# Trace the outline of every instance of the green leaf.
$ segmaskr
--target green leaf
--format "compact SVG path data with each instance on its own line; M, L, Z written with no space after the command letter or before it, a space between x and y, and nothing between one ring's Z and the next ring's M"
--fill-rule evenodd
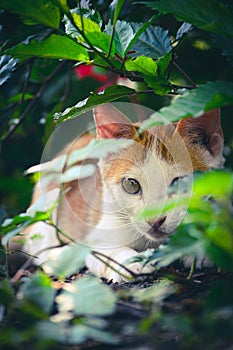
M11 76L12 72L16 69L16 67L18 60L12 59L10 56L4 55L0 57L0 86L6 82Z
M136 58L136 56L145 56L156 59L161 57L167 54L172 50L171 41L168 32L168 30L165 30L160 27L149 26L139 37L132 47L132 51L133 50L137 52L133 54Z
M80 45L73 40L65 36L55 35L57 34L52 34L48 37L40 42L36 40L32 40L27 44L20 44L12 48L7 50L7 53L17 58L24 59L35 56L40 57L46 58L63 59L79 61L83 61L85 62L89 61L89 56L85 48Z
M116 52L122 57L124 57L125 53L127 53L127 48L134 37L134 32L132 27L130 23L127 22L122 20L123 21L118 20L116 23L115 27L114 38L114 43L116 48ZM112 35L112 26L110 22L109 22L107 26L105 27L105 31L108 35Z
M164 95L171 91L171 85L168 80L162 77L158 76L157 68L158 68L157 64L158 63L151 58L142 56L138 56L140 57L126 61L125 66L127 70L132 71L140 72L148 86L154 89L155 93L159 94L160 95ZM160 63L160 67L162 71L162 73L164 73L165 65L167 65L167 59L165 63L161 62Z
M98 159L107 155L111 152L115 152L123 148L129 147L134 141L133 140L125 139L108 139L100 140L94 139L85 147L81 149L75 150L70 154L67 162L67 166L69 167L76 163L88 158L89 159Z
M192 236L192 231L196 229L189 225L184 226L186 227L179 228L179 230L170 236L168 243L160 247L159 251L155 251L154 256L151 257L150 260L155 262L157 269L169 265L175 261L189 255L192 256L204 258L204 248L203 244L204 240L204 236L202 241L201 237L198 239L194 236Z
M62 12L67 13L69 11L69 7L67 5L67 0L52 0L53 3L60 8Z
M19 93L11 97L8 101L10 103L14 103L21 102L23 99L23 101L27 101L33 99L34 95L30 93L26 92L27 93L22 94L24 93Z
M30 225L32 223L31 220L29 220L20 225L10 229L11 230L7 230L7 235L6 233L2 239L2 245L6 247L10 240L14 237L20 234L20 232Z
M228 253L229 253L232 258L232 263L233 261L233 237L232 233L228 228L223 225L215 224L217 225L211 225L206 231L206 235L211 242L215 245L220 248L224 251ZM232 269L233 271L233 266Z
M74 118L78 116L100 104L113 101L115 100L135 94L136 92L135 90L124 86L118 85L114 85L105 89L104 92L96 93L92 93L91 96L84 100L79 102L73 107L67 109L62 113L55 113L54 118L57 122L59 124L64 121L70 119Z
M41 309L42 309L44 313L48 314L50 312L53 305L54 299L56 292L56 290L52 288L51 280L44 274L40 272L24 283L20 289L20 293L23 298L32 302L36 305Z
M92 176L95 172L96 171L96 167L92 164L87 164L83 165L77 165L67 169L64 173L60 175L60 179L61 183L65 183L80 179Z
M210 194L215 197L231 196L233 192L233 174L229 172L217 171L211 171L213 172L206 173L203 175L197 178L194 184L193 190L196 196L205 196Z
M84 343L87 340L94 340L102 343L117 344L117 339L112 334L103 330L92 327L92 325L86 324L82 321L77 324L72 325L64 322L58 322L42 321L38 323L37 330L40 336L45 339L50 339L60 343L66 344L66 346L71 345L75 345ZM97 319L99 324L101 323L101 319ZM60 316L60 314L57 315Z
M115 27L114 37L114 41L116 48L117 53L122 57L123 57L128 54L129 51L133 45L139 37L151 24L157 17L158 16L154 16L147 22L143 23L127 22L123 20L117 20ZM112 33L112 26L110 22L109 22L107 26L105 28L105 32L109 35L113 34Z
M227 105L231 105L233 102L233 82L216 81L218 82L208 82L205 84L200 85L195 89L186 92L178 98L174 99L170 105L162 108L142 124L142 128L149 128L159 123L157 122L163 120L171 122L187 116L198 116L209 110Z
M210 258L216 265L217 266L226 271L233 273L233 253L232 251L233 241L231 236L231 249L230 253L225 250L227 249L222 249L218 246L210 242L207 244L205 244L205 249L206 253ZM228 230L228 236L230 232ZM220 233L221 236L221 230L218 234ZM224 239L225 237L221 238ZM219 237L218 240L219 242Z
M99 282L97 278L93 277L84 277L81 279L76 281L68 286L56 299L60 312L68 311L73 312L76 316L85 315L96 315L100 316L109 315L114 311L115 307L116 300L116 296L111 289L107 286Z
M8 279L3 279L3 277L0 281L0 288L1 302L1 306L10 307L13 303L15 299L15 292L13 289L11 281ZM0 321L2 321L2 319L0 316Z
M93 46L98 48L107 53L108 52L111 39L111 37L105 33L99 32L91 32L86 34L86 37L88 40ZM110 57L111 56L113 56L115 52L115 43L113 42L112 44Z
M35 165L31 167L24 172L25 175L31 174L36 172L53 173L61 173L65 165L67 156L66 153L55 158L50 161L43 163Z
M72 13L73 18L75 23L78 28L82 30L85 34L92 32L97 32L101 33L101 29L97 23L86 17L78 14L76 13Z
M111 7L115 6L113 7L115 7L113 19L113 23L112 21L113 26L115 26L117 20L120 14L122 7L124 3L124 0L115 0L111 3Z
M170 295L175 293L177 289L174 284L170 281L166 280L160 280L162 281L158 281L151 287L149 287L145 289L136 289L132 291L132 294L135 299L140 302L147 302L154 303L159 304L157 303L162 303L162 301Z
M1 230L3 231L4 236L2 239L2 244L6 246L11 238L19 234L27 227L37 222L41 221L45 221L49 219L54 209L58 202L60 190L56 188L50 191L36 202L32 206L28 208L26 213L22 213L14 217L13 219L9 218L4 221L1 226Z
M40 23L52 28L58 29L60 24L60 13L58 7L53 4L52 1L46 0L22 0L24 1L18 0L1 0L1 7L14 13L26 18L35 23Z
M151 19L148 21L144 23L134 23L136 22L131 23L131 27L132 26L135 33L133 38L130 41L128 45L125 50L125 53L129 53L128 52L141 35L155 20L158 16L157 15L153 15Z
M157 76L157 63L151 58L143 56L140 56L135 59L130 59L126 61L125 66L128 71L134 71L139 72L144 74L142 75L152 75Z
M166 79L158 76L159 77L155 77L148 75L149 76L144 76L144 79L148 86L152 88L156 94L163 96L167 94L172 90L172 86L170 82Z
M60 322L42 321L37 324L37 331L39 335L42 339L51 340L68 345L74 345L80 344L87 340L88 336L88 329L81 324L79 325L71 326L64 322Z
M31 217L30 215L26 213L23 213L18 215L13 218L9 218L5 219L1 226L3 228L8 228L6 227L12 228L12 226L18 225L25 222L26 221L31 219Z
M71 244L60 248L54 249L51 256L49 256L49 260L42 266L46 274L55 276L63 279L70 276L76 272L81 268L85 266L85 259L90 250L87 246L75 244Z
M179 28L176 35L176 40L180 40L184 35L190 32L193 28L193 26L189 23L184 22Z
M224 5L224 4L218 1L212 0L205 0L204 2L201 0L161 0L159 1L148 1L143 3L154 9L155 9L165 14L170 13L174 15L178 20L187 22L192 24L200 28L208 31L226 35L232 37L233 37L233 14L232 7Z

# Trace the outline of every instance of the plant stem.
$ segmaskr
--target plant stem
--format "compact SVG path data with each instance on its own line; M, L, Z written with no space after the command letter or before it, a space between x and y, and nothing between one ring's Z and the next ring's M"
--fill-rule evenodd
M196 257L194 257L192 263L189 273L187 279L190 280L192 278L194 271L196 267Z
M108 59L110 57L113 43L115 31L115 25L113 25L112 29L112 33L109 46L107 57Z
M90 49L96 53L96 55L100 56L108 65L109 66L110 66L112 71L116 70L115 69L115 67L109 59L100 51L93 45L92 44L87 37L84 31L77 26L76 25L76 24L70 11L68 11L67 13L66 11L66 16L67 16L71 23L77 30L83 38L88 45ZM76 39L75 42L77 42ZM83 22L82 18L81 19ZM70 36L69 37L70 39Z

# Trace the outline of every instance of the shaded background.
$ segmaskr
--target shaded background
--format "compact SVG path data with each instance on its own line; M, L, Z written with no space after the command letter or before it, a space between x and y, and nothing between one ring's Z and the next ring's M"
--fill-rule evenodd
M2 139L1 146L0 179L0 221L5 215L10 216L25 210L29 204L35 177L24 177L23 172L29 167L40 162L42 153L47 141L55 128L52 115L56 112L63 111L66 107L74 105L78 101L87 97L90 91L94 91L116 82L118 78L111 73L94 68L86 70L82 68L74 68L74 62L66 61L62 63L57 60L33 58L18 64L10 79L1 86L0 99L1 116L0 121L0 130ZM197 84L208 81L223 80L232 80L233 76L231 63L212 45L211 34L194 28L184 39L176 50L176 61L182 69ZM25 39L29 36L34 35L38 38L43 38L49 31L42 26L26 24L20 21L18 17L5 11L0 11L1 43L17 43ZM222 124L225 140L225 146L224 153L226 160L225 166L232 169L233 161L233 128L232 123L233 107L224 107L222 111ZM151 10L141 5L133 5L133 1L126 1L120 18L131 21L146 22L151 16ZM156 110L165 105L169 104L172 97L168 96L163 97L149 94L145 94L131 100L123 100L141 104ZM172 36L181 24L171 16L167 15L160 18L155 24L169 30ZM44 88L35 105L26 116L24 120L10 136L9 129L16 123L30 103L31 99L43 86ZM105 20L108 20L108 6L111 1L93 1ZM174 83L183 84L189 83L178 70L172 69L172 78ZM22 93L27 92L22 101ZM52 74L51 80L47 78ZM79 136L80 130L76 130ZM56 74L53 73L56 68Z

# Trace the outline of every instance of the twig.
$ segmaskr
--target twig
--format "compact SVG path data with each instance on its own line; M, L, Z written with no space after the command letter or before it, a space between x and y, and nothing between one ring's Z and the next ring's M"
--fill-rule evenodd
M12 282L14 283L18 281L20 277L24 274L26 269L29 267L32 262L33 259L37 258L37 254L38 255L48 250L54 249L62 247L62 245L56 245L54 246L53 246L41 249L42 250L37 251L35 255L30 255L27 253L22 251L22 253L29 256L29 257L26 261L17 271L11 279ZM65 245L64 243L63 247Z
M72 70L70 64L69 66L69 71L67 75L66 83L62 98L61 97L62 106L64 103L67 99L70 89L71 82Z
M113 258L102 253L97 251L92 251L92 253L96 258L102 262L107 266L111 268L111 269L127 279L129 279L129 277L123 274L123 273L116 269L106 261L104 260L105 259L107 260L112 262L117 265L128 273L134 278L135 278L141 275L139 274L138 274L127 268L127 267L113 259ZM103 257L104 259L103 259L102 259L99 257Z
M42 95L48 84L56 75L65 63L67 61L64 61L60 62L51 74L45 79L44 83L38 91L34 98L33 98L19 118L18 123L12 126L12 127L8 132L2 139L2 141L7 141L9 138L22 123L24 121L28 114L35 105Z
M189 281L192 277L196 267L196 257L194 257L192 263L189 273L187 277L187 278Z
M174 61L172 61L172 63L180 72L192 85L192 86L188 88L195 88L196 86L196 85L186 72Z
M23 87L21 99L19 103L20 104L22 104L24 101L26 90L28 85L32 70L34 63L34 59L32 59L30 63L28 71L25 82Z

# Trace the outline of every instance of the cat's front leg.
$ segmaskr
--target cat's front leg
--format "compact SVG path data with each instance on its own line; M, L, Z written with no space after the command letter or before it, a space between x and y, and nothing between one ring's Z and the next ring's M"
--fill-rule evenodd
M137 262L132 263L126 265L125 262L129 259L136 256L138 253L134 250L128 247L122 247L117 249L107 250L99 250L94 254L89 254L86 260L86 264L89 270L97 276L106 278L109 281L116 282L129 281L133 276L133 274L147 273L151 273L153 271L153 267L150 265L143 267L141 263ZM122 267L125 266L128 270L132 271L132 274Z

